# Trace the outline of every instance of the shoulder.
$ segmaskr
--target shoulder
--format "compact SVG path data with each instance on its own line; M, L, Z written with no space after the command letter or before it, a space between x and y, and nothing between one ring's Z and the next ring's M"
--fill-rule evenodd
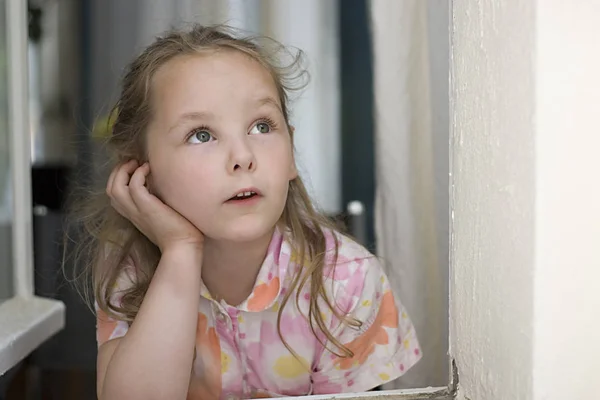
M328 229L324 231L326 239L326 247L328 254L332 253L336 248L336 242L338 252L341 257L336 261L339 263L349 261L372 259L376 258L371 252L351 238L337 231Z
M335 279L342 279L343 271L349 269L354 273L365 275L370 271L374 269L381 270L381 265L378 257L371 253L371 252L351 238L335 231L325 230L326 242L326 266L325 270L327 275L332 275L331 277Z
M327 247L326 266L324 270L324 281L329 281L333 284L325 284L326 291L335 298L361 299L367 300L372 296L382 292L387 282L386 275L380 260L363 246L343 234L333 231L326 231Z

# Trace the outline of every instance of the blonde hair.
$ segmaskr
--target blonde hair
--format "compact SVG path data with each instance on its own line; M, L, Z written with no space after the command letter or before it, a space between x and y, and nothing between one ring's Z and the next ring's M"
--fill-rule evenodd
M224 27L206 27L195 25L188 31L173 31L159 38L142 52L130 65L123 79L121 94L111 113L111 134L106 143L112 154L111 166L128 159L146 160L145 133L151 114L150 98L152 77L161 66L178 56L225 50L241 52L260 63L272 76L276 86L284 118L289 128L289 94L296 89L294 82L307 77L307 71L301 68L302 52L293 55L277 42L263 38L236 38ZM76 272L79 281L92 281L93 292L98 308L111 317L131 322L136 316L160 258L160 253L157 247L111 207L110 200L104 191L87 194L75 215L76 222L82 224L83 231L79 235L73 255L73 264L82 268ZM292 244L303 273L297 273L282 302L278 316L278 332L286 347L295 355L282 336L280 326L282 312L292 293L296 292L296 303L305 284L310 281L310 305L307 317L313 333L320 342L317 328L341 353L328 349L341 357L352 357L353 353L333 336L327 327L320 309L320 300L345 324L360 326L360 322L348 318L339 311L326 294L324 286L326 260L333 260L331 267L336 267L339 242L334 234L334 258L326 257L327 247L325 230L337 230L332 222L314 209L300 176L289 182L289 190L281 221L290 232ZM136 277L133 287L126 290L119 305L111 304L111 292L129 256L135 257ZM292 58L288 66L279 66L277 55L283 51ZM82 293L90 305L89 291L84 284ZM260 46L257 40L266 40L265 45Z

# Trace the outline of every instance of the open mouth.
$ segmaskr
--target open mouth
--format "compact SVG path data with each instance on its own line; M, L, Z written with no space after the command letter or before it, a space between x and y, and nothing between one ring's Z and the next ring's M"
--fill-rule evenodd
M243 191L245 192L241 192L234 196L229 199L229 201L241 201L251 199L259 195L254 191Z

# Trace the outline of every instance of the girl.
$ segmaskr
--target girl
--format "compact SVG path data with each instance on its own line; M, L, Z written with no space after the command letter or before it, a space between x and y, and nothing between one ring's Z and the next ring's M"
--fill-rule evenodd
M97 384L99 399L187 399L250 398L365 391L399 377L421 358L414 330L406 312L395 299L380 263L362 247L336 231L312 206L294 163L292 140L294 130L289 120L290 69L277 67L275 55L253 40L236 38L221 29L196 26L189 31L171 33L155 41L130 66L124 78L121 96L115 107L112 134L108 142L117 162L103 192L86 220L90 238L81 248L91 251L98 339Z

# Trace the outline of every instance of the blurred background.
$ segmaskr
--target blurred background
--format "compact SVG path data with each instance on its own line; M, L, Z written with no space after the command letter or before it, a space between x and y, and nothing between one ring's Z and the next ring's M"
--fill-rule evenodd
M382 258L392 282L415 323L425 356L416 368L383 389L445 386L448 382L448 147L449 113L448 94L449 0L28 0L29 35L28 58L35 281L36 294L61 300L66 304L66 327L20 364L0 378L0 399L95 399L95 318L71 286L65 283L60 271L66 202L74 185L90 184L105 159L103 144L106 132L101 127L119 92L118 82L127 63L162 31L194 22L206 24L226 23L252 34L264 34L306 52L312 82L291 106L299 168L317 205L328 214L347 222L352 233L368 248ZM7 109L6 32L5 0L0 0L0 301L12 297L11 221L12 199Z

